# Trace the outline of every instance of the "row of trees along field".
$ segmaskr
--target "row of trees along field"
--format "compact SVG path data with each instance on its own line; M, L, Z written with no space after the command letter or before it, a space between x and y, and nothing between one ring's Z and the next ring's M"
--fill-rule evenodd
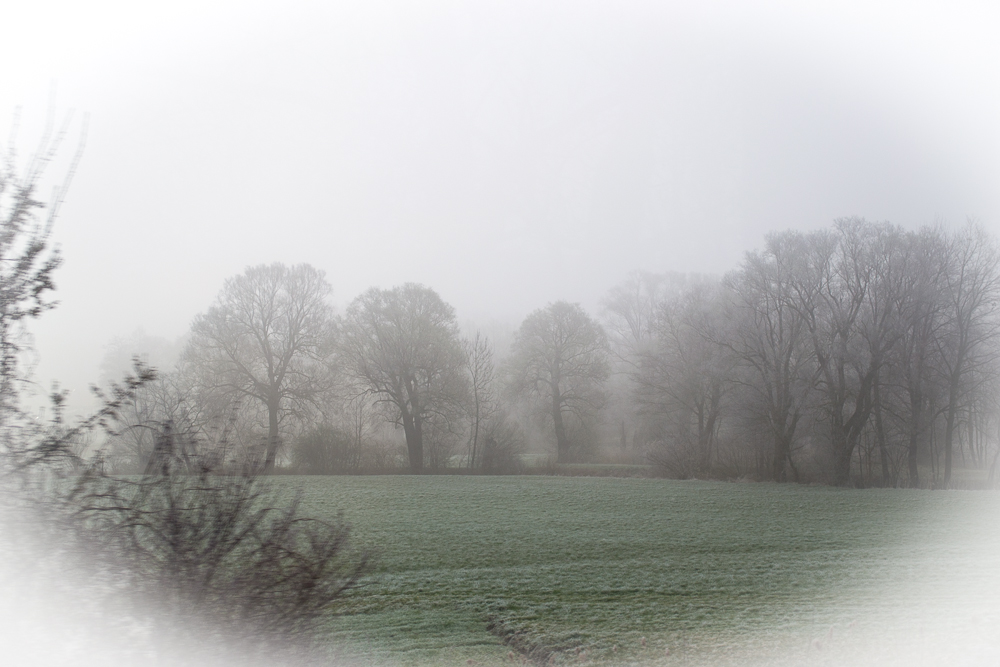
M463 338L453 310L434 290L415 284L365 291L338 317L329 304L330 287L322 272L308 266L258 265L227 281L211 309L196 318L180 364L140 390L128 414L129 424L113 440L109 462L121 471L142 469L165 455L179 459L209 453L220 461L258 459L266 472L278 468L320 473L463 468L487 473L516 472L528 461L650 464L671 476L817 481L839 484L946 487L955 483L955 468L980 470L979 479L993 483L1000 451L1000 379L997 300L1000 295L1000 258L994 240L974 224L950 231L940 227L912 231L852 217L821 231L773 233L725 278L637 273L607 293L599 319L574 304L557 301L528 315L501 350L479 331ZM155 452L156 424L169 424L176 435L172 452Z

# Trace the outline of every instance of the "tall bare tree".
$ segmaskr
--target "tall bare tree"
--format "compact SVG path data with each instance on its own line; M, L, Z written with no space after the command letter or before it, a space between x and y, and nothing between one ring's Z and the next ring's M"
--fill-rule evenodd
M630 434L633 447L637 449L655 438L657 431L656 421L643 414L643 407L634 399L639 388L635 381L640 368L649 360L655 343L658 312L664 302L677 299L683 290L698 281L697 277L673 272L658 274L643 272L633 272L621 283L610 290L602 301L602 321L610 343L611 374L607 385L609 397L607 412L616 423L619 433L620 449L624 452L628 447Z
M227 280L214 305L205 313L196 317L185 359L200 366L208 388L259 402L267 411L267 438L264 461L264 472L273 471L280 444L280 423L289 415L306 408L329 387L329 362L334 349L334 324L331 307L327 301L331 289L322 272L306 264L290 267L276 263L251 267L242 274Z
M705 475L711 472L717 435L721 421L723 395L731 382L735 358L730 347L721 285L706 281L693 284L681 294L661 303L654 325L655 339L640 356L642 363L636 377L638 401L649 410L669 421L672 426L667 436L673 446L653 456L685 478L696 472Z
M467 370L470 382L470 423L468 443L467 462L468 469L475 469L481 462L481 437L486 426L499 410L497 390L497 372L494 357L494 348L490 339L477 330L473 338L464 342Z
M919 231L908 233L903 241L907 267L901 292L899 310L899 339L890 354L890 362L886 374L888 382L880 382L879 387L898 385L900 396L895 409L902 423L908 485L920 487L919 450L934 421L934 407L941 349L939 339L945 319L943 287L946 283L943 273L946 268L947 247L939 230L927 228ZM883 483L890 481L883 470Z
M858 218L836 220L834 232L817 232L808 237L808 266L795 282L796 302L808 326L824 401L824 412L829 425L830 446L833 459L832 479L836 485L849 483L852 457L872 415L878 375L900 333L898 323L901 277L905 270L900 256L899 230L887 224L874 224Z
M995 341L1000 323L997 301L1000 296L1000 254L993 240L980 227L970 224L955 233L950 241L945 274L946 284L945 297L947 320L942 338L943 347L941 356L947 388L948 403L945 414L944 469L942 484L946 489L951 482L954 440L958 422L958 414L964 399L971 391L976 369L989 362L997 353L989 343Z
M814 381L807 326L801 311L795 304L795 293L792 287L794 276L802 271L802 261L806 251L806 238L795 231L767 235L765 249L748 253L740 270L730 275L726 280L734 294L733 337L730 344L745 373L745 385L757 405L769 432L772 445L770 477L776 481L786 481L788 467L797 475L792 455L792 448Z
M411 472L421 472L424 466L424 436L430 420L436 420L440 433L455 416L465 392L466 377L463 373L465 358L460 342L453 308L444 302L436 292L422 285L408 283L389 290L373 288L356 298L348 308L343 319L341 345L347 370L371 394L390 407L391 419L403 425Z
M571 456L571 444L564 419L567 414L581 415L600 406L604 397L599 388L609 375L607 339L601 327L579 305L560 301L529 314L518 329L513 343L511 360L514 384L543 397L548 403L548 411L554 423L558 462L568 462Z

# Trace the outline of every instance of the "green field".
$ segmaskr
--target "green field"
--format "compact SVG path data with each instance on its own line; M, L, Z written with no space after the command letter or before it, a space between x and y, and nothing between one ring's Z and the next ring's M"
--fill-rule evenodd
M936 660L959 654L971 664L1000 664L1000 550L995 539L1000 522L998 495L990 492L938 492L578 477L387 476L383 477L283 477L276 483L303 491L306 513L329 518L342 509L355 528L355 541L380 549L380 568L373 580L351 597L347 613L331 621L330 639L340 662L366 664L509 664L512 649L560 664L912 664L914 656Z

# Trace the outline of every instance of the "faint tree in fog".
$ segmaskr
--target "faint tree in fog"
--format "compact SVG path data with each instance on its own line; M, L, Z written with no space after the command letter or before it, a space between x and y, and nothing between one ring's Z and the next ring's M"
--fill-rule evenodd
M612 353L634 367L638 363L637 355L654 337L659 310L664 302L677 297L690 281L682 274L671 273L663 274L653 274L645 272L634 272L622 283L611 289L602 301L605 325Z
M348 397L336 403L334 410L339 413L340 421L344 428L350 431L353 446L362 453L361 464L364 469L382 470L390 466L390 461L396 458L389 440L377 437L377 433L385 422L378 404L378 398L370 394L352 378L348 377L349 391L344 391L342 395Z
M660 450L651 454L656 462L672 470L674 474L685 478L697 473L705 476L711 472L717 435L721 420L723 395L731 382L735 359L728 342L730 338L723 308L721 286L708 282L694 283L680 294L661 303L653 327L655 337L640 356L641 364L635 375L638 399L648 413L665 421L664 443Z
M329 387L328 362L333 351L334 325L331 306L327 302L331 289L322 272L306 264L290 267L277 263L250 267L242 274L227 280L214 305L204 314L197 316L192 326L192 337L185 354L186 360L198 366L204 373L210 388L256 401L267 410L267 441L264 462L265 473L273 470L280 443L279 430L281 422L290 412L305 408Z
M489 474L506 474L518 472L521 468L521 458L526 446L526 441L522 428L510 416L501 399L500 379L495 360L495 348L492 341L477 330L473 338L463 342L466 358L466 370L470 380L468 404L469 424L466 464L470 470L477 470Z
M389 290L372 288L354 300L344 315L341 347L347 369L366 390L391 407L391 418L402 424L406 440L411 472L423 470L425 453L424 436L430 421L442 432L454 418L466 391L465 358L460 341L453 308L447 304L431 289L418 284L408 283Z
M510 360L514 386L534 393L546 400L555 431L558 462L568 462L571 456L571 443L567 433L565 418L568 413L582 417L585 411L592 411L603 405L604 397L601 386L609 375L608 344L603 329L579 305L560 301L532 313L526 317L515 335Z
M901 432L893 432L893 422L898 422L903 411L898 406L902 380L899 366L900 352L905 343L909 314L907 309L910 302L916 263L909 235L900 228L883 223L868 226L869 243L872 247L867 259L873 264L871 285L862 317L861 333L864 339L870 360L879 362L875 368L872 380L867 431L857 447L861 484L871 484L874 478L873 466L876 453L879 464L881 486L894 486L898 481L900 470Z
M675 273L654 274L645 272L633 272L620 284L611 289L602 301L602 318L609 340L611 353L611 376L608 383L609 395L608 412L617 425L621 451L627 450L630 430L633 446L645 444L654 437L655 428L638 414L639 410L635 398L636 389L635 374L640 365L640 358L646 354L655 336L654 327L658 310L666 300L676 297L689 281L686 275Z

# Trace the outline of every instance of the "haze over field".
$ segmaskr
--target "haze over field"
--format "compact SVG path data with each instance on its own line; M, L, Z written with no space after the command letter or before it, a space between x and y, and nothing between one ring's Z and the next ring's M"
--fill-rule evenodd
M225 279L256 263L307 262L327 272L337 303L345 304L366 288L415 281L431 286L467 320L518 323L525 314L556 299L578 301L593 312L604 293L632 270L725 273L771 229L827 227L835 217L855 214L914 227L942 218L957 224L972 216L1000 232L1000 46L995 39L1000 13L990 3L752 3L543 3L175 3L153 6L108 2L31 2L8 7L0 55L10 66L0 77L0 126L9 127L13 107L23 105L21 154L29 153L54 83L58 108L90 113L88 148L55 233L67 260L57 277L60 306L35 326L40 386L58 378L79 397L95 379L106 343L139 329L171 340L182 335L211 302Z

